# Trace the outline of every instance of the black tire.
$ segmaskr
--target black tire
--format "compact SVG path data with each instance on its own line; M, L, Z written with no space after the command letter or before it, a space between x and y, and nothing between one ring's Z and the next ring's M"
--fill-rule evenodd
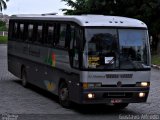
M25 68L23 68L22 71L22 86L26 88L28 87L27 76L27 74Z
M118 104L114 104L113 107L115 109L124 109L130 104L128 103L116 103Z
M62 106L66 108L70 108L71 104L71 103L69 99L69 92L67 84L65 82L61 82L63 83L60 83L59 90L59 101Z

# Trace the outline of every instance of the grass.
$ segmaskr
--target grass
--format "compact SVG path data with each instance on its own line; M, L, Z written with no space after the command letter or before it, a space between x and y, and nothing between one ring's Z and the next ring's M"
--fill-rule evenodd
M152 55L152 64L156 65L160 65L160 55Z
M6 36L0 36L0 44L6 44L8 41L8 37Z

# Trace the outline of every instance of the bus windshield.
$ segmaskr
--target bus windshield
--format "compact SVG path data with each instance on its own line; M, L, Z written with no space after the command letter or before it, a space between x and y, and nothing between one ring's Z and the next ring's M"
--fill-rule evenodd
M137 29L87 29L85 30L86 42L84 51L84 65L86 69L114 69L112 70L119 69L117 70L124 69L143 69L150 68L149 58L149 54L148 41L148 34L147 30Z

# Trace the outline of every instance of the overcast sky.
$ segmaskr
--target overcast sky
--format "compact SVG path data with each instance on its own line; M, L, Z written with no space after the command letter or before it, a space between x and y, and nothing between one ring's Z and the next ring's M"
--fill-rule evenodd
M66 3L60 1L62 0L9 0L11 1L7 2L7 10L3 10L2 13L5 14L11 15L16 14L37 14L48 13L55 12L61 14L63 14L61 10L59 10L63 8L67 8L69 7L65 5Z

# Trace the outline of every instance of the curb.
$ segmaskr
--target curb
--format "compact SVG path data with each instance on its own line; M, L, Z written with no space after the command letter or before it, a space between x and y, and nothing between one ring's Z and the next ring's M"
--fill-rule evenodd
M152 65L151 64L152 68L160 70L160 66L156 65Z

